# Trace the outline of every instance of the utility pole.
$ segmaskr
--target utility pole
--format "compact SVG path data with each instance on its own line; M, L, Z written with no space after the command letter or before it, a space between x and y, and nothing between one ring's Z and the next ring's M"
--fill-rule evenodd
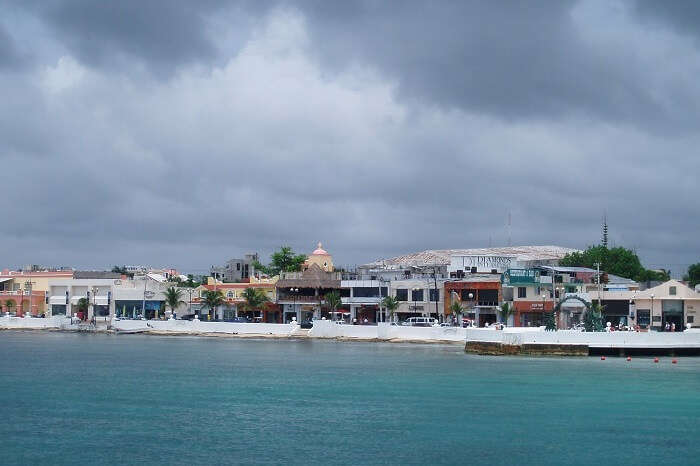
M439 305L439 291L437 287L437 267L434 263L433 268L434 289L435 291L435 301L436 317L440 322Z
M598 296L598 303L600 307L602 304L602 293L601 289L600 270L600 264L601 263L597 262L593 265L595 265L597 270L596 276L597 280Z
M146 312L145 308L146 294L147 281L148 277L147 272L144 276L144 287L142 305L142 317L145 321L146 317Z

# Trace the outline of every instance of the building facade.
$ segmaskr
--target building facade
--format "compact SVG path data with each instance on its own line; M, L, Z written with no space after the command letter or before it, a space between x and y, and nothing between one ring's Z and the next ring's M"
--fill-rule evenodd
M248 253L241 259L231 259L226 262L224 266L212 266L210 272L210 276L217 280L227 283L236 283L243 282L251 278L256 276L256 272L254 264L260 259L257 253Z
M40 270L12 271L5 269L0 272L0 308L2 312L23 316L28 313L35 316L50 314L51 307L47 301L50 289L49 282L56 279L72 278L74 272L70 270Z

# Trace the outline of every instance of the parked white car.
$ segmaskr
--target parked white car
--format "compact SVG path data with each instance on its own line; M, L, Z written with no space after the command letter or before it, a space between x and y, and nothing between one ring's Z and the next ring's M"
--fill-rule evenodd
M435 318L427 317L412 317L404 321L402 325L406 326L410 326L429 327L437 324L437 320Z

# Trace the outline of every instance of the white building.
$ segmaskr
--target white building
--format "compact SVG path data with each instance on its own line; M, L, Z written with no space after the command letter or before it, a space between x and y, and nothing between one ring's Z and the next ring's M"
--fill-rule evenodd
M147 275L138 276L133 279L125 279L119 274L108 272L75 272L74 278L57 278L49 280L47 298L50 315L64 315L74 317L79 317L79 304L81 299L86 299L88 304L87 311L80 315L85 320L107 321L112 316L138 318L144 315L143 311L145 307L147 319L154 317L156 312L163 313L164 290L170 285L166 282L157 280Z

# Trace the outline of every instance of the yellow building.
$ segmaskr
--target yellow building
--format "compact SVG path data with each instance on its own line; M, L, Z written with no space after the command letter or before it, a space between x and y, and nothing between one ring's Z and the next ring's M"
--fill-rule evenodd
M317 249L313 251L311 255L309 255L303 265L303 270L309 269L313 264L315 264L324 271L333 273L334 269L332 257L327 251L322 248L322 243L318 241Z
M22 316L28 312L35 316L47 313L46 297L49 290L49 280L60 278L73 278L73 271L11 271L5 269L0 272L0 309L2 313L9 312Z
M249 283L224 283L209 277L206 284L200 285L196 290L196 297L193 297L192 303L197 308L208 315L199 318L213 320L214 318L214 312L209 309L202 309L202 297L205 291L220 290L223 294L225 299L225 303L222 308L216 310L216 320L230 320L237 316L241 316L243 311L242 306L245 302L243 295L245 289L252 288L261 290L265 295L269 301L262 311L262 320L265 322L277 322L281 320L281 314L277 305L276 284L279 277L260 279L251 276Z

